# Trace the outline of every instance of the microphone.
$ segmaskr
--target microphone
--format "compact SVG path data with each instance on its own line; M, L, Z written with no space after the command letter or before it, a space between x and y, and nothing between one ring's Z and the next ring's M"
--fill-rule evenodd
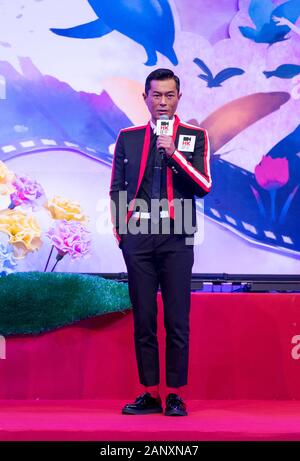
M164 114L163 114L159 117L159 121L157 125L157 132L158 136L162 134L168 134L165 132L169 130L169 119L168 115ZM163 160L165 156L165 149L162 147L161 146L158 150L159 153L162 159Z

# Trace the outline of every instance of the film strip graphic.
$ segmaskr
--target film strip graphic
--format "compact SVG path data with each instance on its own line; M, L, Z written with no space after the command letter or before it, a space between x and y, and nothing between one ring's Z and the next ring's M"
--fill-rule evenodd
M66 151L74 152L85 155L91 158L95 159L108 166L112 166L112 154L98 151L91 147L71 141L46 138L34 138L30 139L25 139L16 143L0 146L0 160L4 162L13 158L23 155L35 153L39 153L49 151L63 150Z
M205 201L201 200L196 202L197 212L203 214L216 223L255 245L261 245L265 247L292 255L299 256L300 252L300 201L298 200L296 211L298 219L290 220L288 225L279 226L267 218L263 219L259 212L255 198L251 190L251 184L256 184L254 175L248 171L217 157L212 160L211 168L213 180L213 191L205 197ZM112 166L113 155L109 152L101 152L91 147L68 140L41 138L25 139L16 143L0 146L0 160L5 161L22 155L60 150L73 152L90 157L109 167Z
M197 202L197 211L205 214L210 219L252 243L259 244L272 249L276 248L280 251L299 256L300 248L300 201L295 202L293 210L293 215L294 219L289 219L283 224L273 221L270 216L270 211L267 207L267 212L265 216L261 215L254 195L252 191L251 186L258 188L254 174L227 161L218 158L212 161L211 169L213 180L213 193L207 195L204 202L200 201ZM260 191L264 194L265 204L270 207L270 198L267 191ZM236 187L236 191L231 189Z

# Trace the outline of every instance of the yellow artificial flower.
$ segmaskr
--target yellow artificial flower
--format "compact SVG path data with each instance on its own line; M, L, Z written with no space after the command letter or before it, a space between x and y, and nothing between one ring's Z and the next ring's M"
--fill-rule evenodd
M8 195L15 191L15 187L11 184L15 178L15 174L7 168L7 167L1 160L0 163L0 194L3 195Z
M50 212L53 218L59 220L64 220L71 221L71 220L83 222L87 220L86 216L83 214L79 203L70 201L71 200L64 199L56 195L52 200L49 201L46 207Z
M15 256L20 259L25 257L28 252L32 252L37 250L42 246L41 235L41 230L39 225L33 216L25 214L26 213L16 210L5 210L0 212L0 231L1 231L9 235L9 243L13 245Z

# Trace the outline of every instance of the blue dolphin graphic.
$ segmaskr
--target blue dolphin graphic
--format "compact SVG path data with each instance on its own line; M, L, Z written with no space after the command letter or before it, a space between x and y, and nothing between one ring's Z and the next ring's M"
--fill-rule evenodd
M288 79L292 78L300 73L300 65L290 64L283 64L276 68L275 70L271 71L264 71L263 73L265 74L266 78L275 77L281 78Z
M239 27L240 30L243 36L258 43L266 43L271 44L282 41L287 39L286 35L291 31L290 27L286 25L279 26L271 17L284 17L288 19L293 23L296 22L300 14L300 0L290 0L277 7L274 10L274 5L271 0L251 0L248 12L256 28L246 27Z
M88 2L98 17L99 18L91 22L66 29L51 28L50 30L55 34L67 37L84 39L101 37L115 30L130 38L144 47L147 54L147 62L144 64L151 67L157 63L157 51L161 53L169 59L173 65L178 65L178 60L173 48L175 33L174 22L172 12L168 0L88 0Z

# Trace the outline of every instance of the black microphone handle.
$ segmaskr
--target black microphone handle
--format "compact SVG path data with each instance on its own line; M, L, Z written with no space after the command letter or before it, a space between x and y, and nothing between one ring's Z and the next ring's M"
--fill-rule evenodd
M166 153L165 148L161 147L158 149L158 151L160 155L162 160L164 159Z
M161 157L161 160L164 161L166 154L166 153L165 149L161 147L161 148L158 149L158 151ZM168 115L164 114L159 117L160 120L169 120L169 119Z

